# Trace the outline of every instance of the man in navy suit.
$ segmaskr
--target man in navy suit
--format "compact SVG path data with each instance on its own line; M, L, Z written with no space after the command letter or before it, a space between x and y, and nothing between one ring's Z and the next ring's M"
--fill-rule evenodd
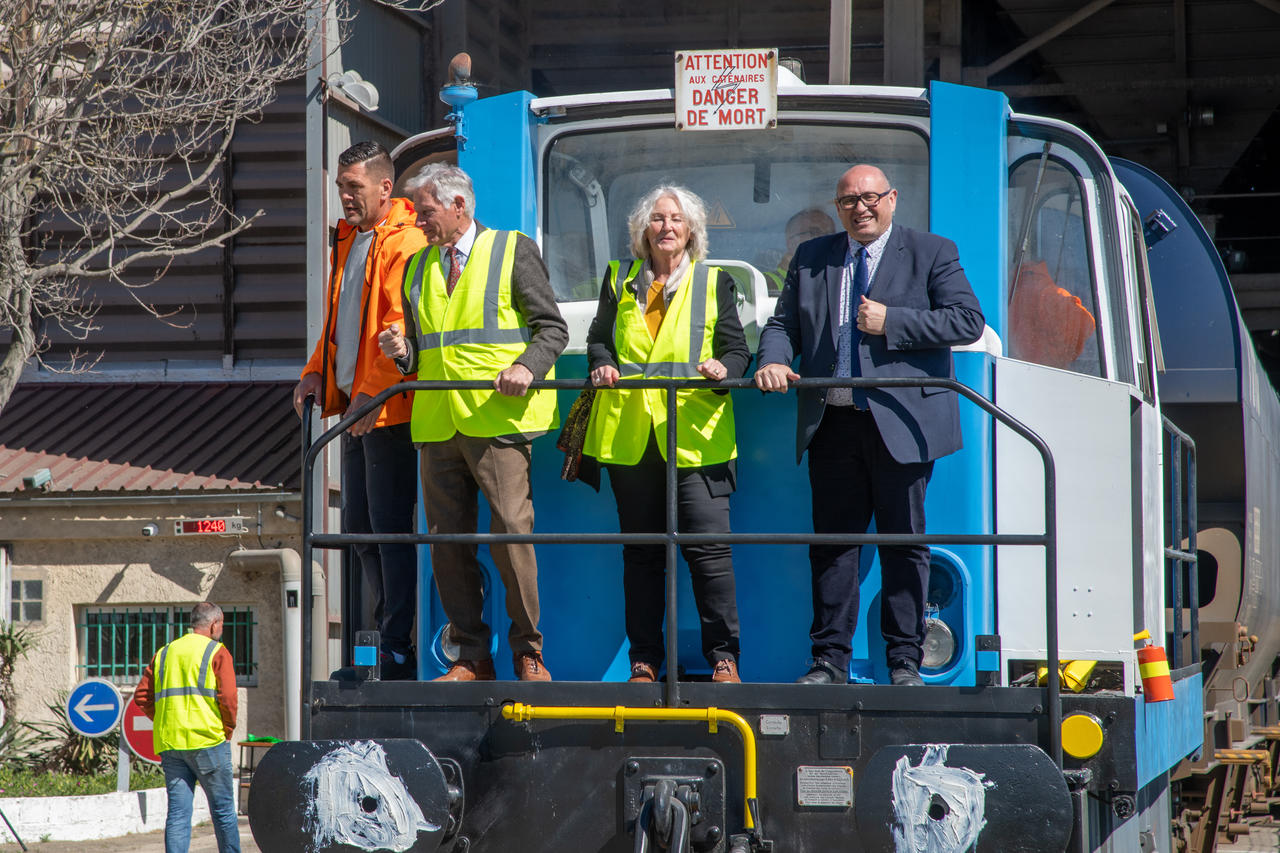
M845 232L806 241L795 252L773 316L761 334L755 382L762 391L786 391L790 381L806 377L953 377L951 346L977 341L984 329L983 315L950 240L892 223L898 193L876 166L856 165L837 182L835 205ZM815 533L865 533L873 515L880 533L924 533L924 497L934 460L962 447L956 393L945 389L912 387L888 389L815 389L798 391L797 462L808 448L813 522ZM816 544L810 547L814 617L810 632L813 662L800 683L846 683L858 607L860 547ZM882 630L893 685L919 685L930 555L928 546L882 547ZM798 374L790 367L799 355Z

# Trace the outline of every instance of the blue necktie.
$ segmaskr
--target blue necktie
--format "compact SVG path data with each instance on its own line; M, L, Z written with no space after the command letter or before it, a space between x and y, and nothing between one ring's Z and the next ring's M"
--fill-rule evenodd
M861 333L857 326L856 320L862 296L866 295L869 289L869 279L866 247L858 249L849 301L850 356L850 377L858 377L862 376L858 349ZM868 405L865 391L856 388L851 391L853 402L857 407L865 409Z

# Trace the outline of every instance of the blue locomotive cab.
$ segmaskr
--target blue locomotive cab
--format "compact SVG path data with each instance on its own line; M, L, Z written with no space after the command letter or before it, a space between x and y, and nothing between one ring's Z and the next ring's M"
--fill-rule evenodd
M933 92L868 89L837 99L812 97L811 87L783 85L779 126L766 132L678 132L672 125L669 90L539 99L516 93L477 101L465 109L465 142L457 153L458 163L475 178L478 215L489 226L518 228L538 238L572 338L556 369L559 377L585 376L585 340L607 261L630 256L626 217L639 197L658 182L684 184L708 203L710 259L735 276L741 319L753 350L772 309L796 241L787 228L814 236L838 231L831 201L836 180L853 162L880 164L900 193L896 221L954 238L983 307L998 303L1004 276L1003 96L940 84ZM628 662L621 621L620 550L617 546L542 547L540 585L546 646L559 675L576 680L625 680ZM805 546L738 546L735 552L745 674L750 681L790 681L804 665L811 608ZM811 529L807 474L794 460L794 399L737 391L739 488L733 500L733 530L800 533ZM974 636L994 634L992 548L957 544L936 549L930 597L931 632L924 676L929 683L973 684L977 665ZM962 404L966 450L937 464L927 509L931 529L971 533L992 532L991 428L987 414ZM552 436L534 445L538 532L616 532L617 519L609 498L558 478L561 459ZM878 562L868 547L852 678L869 683L887 680L878 621ZM432 650L423 677L433 677L448 663L442 612L428 582L421 586L422 640ZM679 666L690 676L706 675L688 577L681 579ZM956 356L957 379L990 396L990 352L1000 352L999 332L990 329L982 341ZM434 137L423 135L397 150L401 167L422 161ZM495 638L505 635L500 583L489 599ZM567 410L575 394L561 391L561 411ZM510 657L496 639L494 661Z
M1160 506L1159 421L1141 254L1132 243L1135 213L1095 144L1066 124L1011 115L1002 94L937 83L929 91L812 87L780 87L778 127L765 131L679 131L673 127L668 90L541 99L518 93L480 100L465 109L465 142L456 157L476 180L477 208L484 223L537 235L572 336L557 376L585 376L585 339L607 261L629 255L626 217L637 198L660 181L684 184L708 201L711 258L735 274L741 318L752 346L771 312L789 254L786 225L798 217L822 234L837 230L830 198L837 178L853 161L878 163L900 193L896 221L954 239L989 324L982 340L955 353L956 378L1047 436L1058 464L1063 610L1063 658L1095 661L1130 696L1138 687L1132 635L1144 629L1163 635L1163 605L1150 597L1161 586L1163 541L1158 510L1131 531L1133 506ZM933 684L975 684L977 636L1000 637L999 683L1017 680L1046 658L1042 550L1017 546L938 545L935 549L930 615L935 621L924 678ZM937 463L926 506L930 530L969 534L1043 530L1043 479L1034 449L974 406L961 402L965 448ZM628 671L620 617L620 548L607 546L544 547L541 583L547 648L567 678L620 681ZM805 549L793 546L740 546L734 551L743 629L743 672L750 680L786 681L805 658L810 607ZM804 532L811 521L806 474L791 457L795 400L738 391L740 487L732 502L735 531ZM539 532L616 531L612 502L558 477L560 457L550 436L534 447ZM878 559L867 548L853 678L870 682L886 678L878 627ZM681 580L680 667L692 676L704 672L690 586ZM429 582L422 585L423 641L447 639ZM490 603L496 637L504 636L500 583ZM422 676L438 675L448 656L435 655ZM404 160L422 155L411 139ZM498 639L494 660L508 659ZM562 412L574 393L561 392Z
M1012 113L1002 93L934 82L928 89L807 85L782 73L774 126L753 130L689 130L678 125L672 89L540 98L518 91L459 105L456 126L410 138L393 153L401 181L430 159L456 159L475 182L477 219L488 227L521 230L539 242L571 338L556 367L560 412L567 413L587 375L586 339L607 262L630 256L627 218L637 200L658 183L686 185L708 204L709 260L735 278L739 313L753 353L773 309L797 241L839 230L832 197L838 178L854 163L879 165L899 192L895 222L953 239L988 324L978 342L953 349L964 447L936 463L925 503L932 553L922 687L889 687L880 622L878 549L863 547L860 609L848 685L796 685L810 652L811 577L805 536L813 531L807 469L795 459L796 397L733 387L739 462L731 519L741 637L740 684L710 684L688 572L678 564L674 670L662 684L630 684L623 601L618 516L611 495L562 478L555 434L536 439L532 455L542 632L552 684L513 683L503 587L483 540L479 544L497 682L432 685L458 655L432 581L429 547L419 547L418 683L306 684L303 710L315 742L283 751L261 771L278 782L299 776L357 737L380 746L380 767L429 793L438 833L412 849L554 850L570 842L601 850L648 849L650 832L671 833L670 814L689 823L684 841L654 841L668 849L710 851L829 850L858 838L859 850L1169 850L1172 769L1204 744L1202 684L1197 666L1173 667L1171 701L1147 703L1134 635L1167 636L1167 553L1182 553L1181 506L1170 487L1158 374L1161 356L1142 215L1095 142L1070 124ZM284 851L306 834L308 802L278 821L254 818ZM963 845L903 847L917 820ZM262 793L250 813L268 814L275 801Z

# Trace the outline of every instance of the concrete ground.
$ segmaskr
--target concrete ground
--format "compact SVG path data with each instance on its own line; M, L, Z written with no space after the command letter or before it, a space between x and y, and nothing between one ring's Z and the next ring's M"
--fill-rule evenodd
M68 841L54 841L42 842L38 839L23 838L30 853L113 853L164 853L163 829L148 833L124 836L119 838L72 842ZM207 823L193 828L190 853L217 853L217 846L212 823ZM254 843L247 816L239 816L241 853L261 853L259 847ZM0 844L0 853L21 853L21 847L15 843Z

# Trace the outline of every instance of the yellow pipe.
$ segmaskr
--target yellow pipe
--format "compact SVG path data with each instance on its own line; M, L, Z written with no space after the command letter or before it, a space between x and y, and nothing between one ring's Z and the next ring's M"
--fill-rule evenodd
M607 707L543 706L532 706L517 702L503 705L502 712L504 718L518 722L540 719L581 720L614 720L615 731L622 732L626 720L661 722L707 722L710 733L716 733L719 722L731 723L738 731L743 741L744 779L745 799L744 803L745 825L748 830L754 827L749 803L757 798L756 777L756 744L752 728L743 717L734 712L712 707L692 709Z

